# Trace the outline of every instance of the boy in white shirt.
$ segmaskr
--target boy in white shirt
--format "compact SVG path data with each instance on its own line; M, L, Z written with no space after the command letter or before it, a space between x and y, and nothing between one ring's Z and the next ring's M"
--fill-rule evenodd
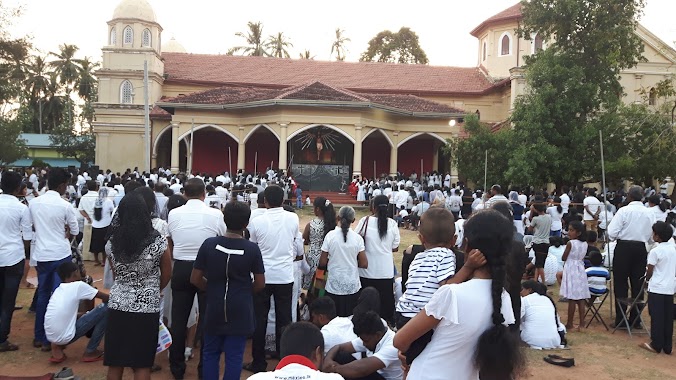
M673 298L676 285L676 248L669 241L672 235L672 227L665 222L655 222L652 228L653 232L653 239L658 245L650 251L647 261L646 281L648 281L648 304L651 320L651 342L640 344L642 348L655 353L663 352L669 356L672 352L673 318Z
M93 362L103 360L103 351L97 349L105 333L107 318L107 307L105 303L101 304L85 314L78 319L78 310L81 300L92 300L97 297L107 303L109 295L99 291L81 280L81 276L77 265L71 262L65 262L58 267L57 272L62 282L52 295L49 302L45 316L44 326L47 339L51 342L52 354L49 360L52 363L62 363L67 358L64 352L65 347L82 337L92 330L94 330L81 361L86 362Z
M405 206L401 206L397 214L394 219L397 221L399 227L403 226L404 221L407 221L409 215L405 208Z

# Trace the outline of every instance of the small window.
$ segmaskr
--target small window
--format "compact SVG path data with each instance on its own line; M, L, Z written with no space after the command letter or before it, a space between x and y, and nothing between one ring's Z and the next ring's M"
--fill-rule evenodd
M485 61L487 57L487 45L486 41L483 42L482 53L482 61Z
M536 53L542 50L543 50L543 41L542 37L538 34L539 35L536 35L533 41L534 48L533 49L533 53Z
M132 26L127 26L124 28L123 37L124 35L123 43L126 45L132 44L133 42L133 31L131 27Z
M648 104L651 106L653 106L657 104L657 93L655 89L656 88L651 88L649 94Z
M121 85L120 90L120 103L123 104L131 104L133 100L133 88L132 83L128 80L124 80Z
M116 29L114 26L110 31L110 37L109 39L110 45L116 45Z
M510 35L506 33L501 37L500 42L500 55L503 56L510 55L511 53L511 40Z
M151 33L149 29L144 29L143 33L142 34L142 47L151 47Z

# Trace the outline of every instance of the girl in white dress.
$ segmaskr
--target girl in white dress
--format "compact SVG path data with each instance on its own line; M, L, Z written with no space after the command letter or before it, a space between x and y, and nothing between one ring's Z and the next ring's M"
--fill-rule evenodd
M566 327L570 331L573 327L573 322L575 311L575 307L577 304L580 324L578 330L585 325L584 321L585 307L585 300L590 298L589 288L583 260L587 252L586 232L585 225L578 221L572 221L568 227L568 233L570 240L567 244L562 258L565 262L560 292L561 296L569 299L568 308L568 316Z
M411 365L407 380L479 379L479 373L486 379L517 379L525 364L523 353L519 347L518 337L509 332L507 325L515 322L509 294L504 290L506 269L505 260L512 247L513 227L511 222L497 211L490 209L472 215L464 224L464 236L466 240L466 255L475 256L483 254L487 264L475 270L473 279L460 284L443 285L434 294L425 308L396 333L392 344L401 352L406 352L411 343L430 330L435 329L431 341Z
M364 181L360 181L358 185L357 201L362 202L366 201L365 192L365 183Z

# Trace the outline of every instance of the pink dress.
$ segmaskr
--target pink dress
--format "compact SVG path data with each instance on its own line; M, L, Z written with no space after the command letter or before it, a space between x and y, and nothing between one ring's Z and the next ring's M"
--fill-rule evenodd
M586 254L588 246L586 242L575 240L570 240L571 249L564 266L562 282L560 290L560 295L570 300L581 300L590 298L589 288L584 265L584 258Z

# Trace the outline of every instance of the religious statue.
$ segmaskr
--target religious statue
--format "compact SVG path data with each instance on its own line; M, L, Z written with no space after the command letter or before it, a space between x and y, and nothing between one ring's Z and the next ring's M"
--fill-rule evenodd
M335 131L329 129L324 127L318 127L311 130L303 132L299 137L297 141L301 144L301 150L307 150L314 142L317 153L317 162L321 161L322 152L325 148L331 151L335 151L337 145L341 142Z

